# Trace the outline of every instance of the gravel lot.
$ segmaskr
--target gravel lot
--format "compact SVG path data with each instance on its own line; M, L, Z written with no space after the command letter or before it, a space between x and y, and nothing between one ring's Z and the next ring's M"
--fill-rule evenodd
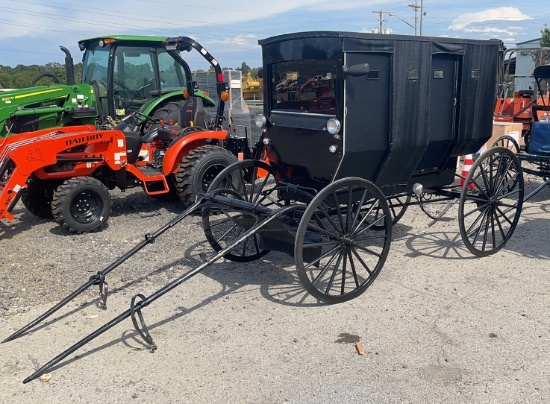
M209 403L434 402L550 402L550 319L548 315L550 278L548 245L550 212L550 188L525 204L521 220L512 239L501 252L483 259L473 258L462 244L455 216L435 223L413 206L395 227L391 253L380 276L364 295L347 303L329 306L319 303L303 292L290 258L276 252L253 264L218 262L145 309L144 316L159 350L152 355L145 349L128 319L93 341L52 369L51 380L22 384L22 380L60 352L128 308L131 297L138 293L149 295L187 270L197 267L212 252L204 239L198 216L190 216L109 275L110 293L107 311L97 308L97 287L89 289L47 323L22 338L0 345L0 403L61 402ZM2 250L0 258L0 340L27 323L143 239L144 234L156 230L182 209L177 202L160 202L136 190L124 193L113 191L113 206L108 228L98 233L71 236L53 222L33 217L20 204L15 210L16 221L0 223ZM361 342L366 353L359 356L354 343ZM528 189L541 180L528 179Z

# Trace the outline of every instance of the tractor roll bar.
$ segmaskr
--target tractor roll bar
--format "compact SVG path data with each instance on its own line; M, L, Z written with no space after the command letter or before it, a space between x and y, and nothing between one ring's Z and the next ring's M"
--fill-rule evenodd
M193 49L197 50L209 63L214 69L216 74L217 92L219 98L219 102L215 120L216 124L216 129L220 129L223 122L223 116L225 103L222 97L222 93L229 90L229 86L224 80L221 68L217 60L201 45L193 39L185 36L167 38L164 42L164 48L171 53L173 57L181 63L185 63L177 51L185 51L189 52ZM191 88L190 94L194 93L192 88Z

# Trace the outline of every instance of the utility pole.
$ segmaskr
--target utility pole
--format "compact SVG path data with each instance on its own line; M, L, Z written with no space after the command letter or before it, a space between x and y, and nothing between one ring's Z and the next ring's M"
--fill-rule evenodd
M383 28L383 24L384 20L382 15L387 14L391 15L391 13L387 11L384 11L380 10L378 11L371 11L374 13L379 14L379 34L385 33L384 32Z
M418 34L418 10L422 8L422 6L417 4L416 2L413 4L407 5L410 7L414 9L415 16L414 19L414 28L415 36L419 35Z
M421 0L420 5L420 36L423 36L423 17L425 14L423 4L423 0Z

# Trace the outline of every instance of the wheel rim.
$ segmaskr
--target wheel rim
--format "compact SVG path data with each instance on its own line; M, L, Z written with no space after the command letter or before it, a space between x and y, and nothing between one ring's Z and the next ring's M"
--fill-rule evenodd
M213 165L207 169L203 176L201 180L202 182L202 188L203 192L207 192L214 179L226 168L226 165L220 164L215 164L217 165Z
M274 168L262 162L253 160L244 160L236 163L224 169L211 183L207 192L258 204L271 209L275 209L283 206L277 195L277 181ZM209 243L216 252L234 243L234 240L260 220L263 218L233 207L220 204L215 206L209 205L205 206L202 211L202 219L204 232ZM261 247L261 239L258 234L254 234L228 252L223 258L238 262L247 262L259 259L270 251Z
M99 194L90 190L81 192L71 201L70 210L71 215L74 219L76 221L83 224L88 224L100 219L103 208L103 200Z
M511 237L517 225L521 213L524 193L523 177L519 161L513 152L503 147L496 147L481 155L473 165L465 181L461 194L459 205L459 224L462 239L469 251L478 256L484 256L492 254L501 249Z
M391 241L392 216L385 197L375 185L366 180L355 178L346 178L331 184L320 192L310 203L304 213L297 230L295 248L296 267L300 280L308 292L318 299L330 303L343 302L362 294L372 283L380 272L389 252Z

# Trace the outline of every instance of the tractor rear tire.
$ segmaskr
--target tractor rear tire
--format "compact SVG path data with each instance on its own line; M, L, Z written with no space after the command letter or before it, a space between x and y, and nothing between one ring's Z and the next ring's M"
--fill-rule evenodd
M170 102L155 111L152 117L152 119L156 122L164 121L165 125L170 125L170 119L173 125L180 123L180 111L184 104L185 100Z
M57 184L49 181L33 180L23 192L21 199L23 204L29 212L38 217L46 219L51 219L53 216L51 206L54 191Z
M99 229L106 224L110 213L111 201L110 193L105 185L95 178L89 177L75 177L67 180L57 188L53 195L52 206L52 213L56 222L69 231L76 234L95 231Z
M183 159L179 166L178 171L175 176L176 184L176 189L179 197L185 206L191 206L195 201L197 195L206 193L213 180L223 169L237 161L237 158L229 151L219 146L211 145L205 145L190 151Z

